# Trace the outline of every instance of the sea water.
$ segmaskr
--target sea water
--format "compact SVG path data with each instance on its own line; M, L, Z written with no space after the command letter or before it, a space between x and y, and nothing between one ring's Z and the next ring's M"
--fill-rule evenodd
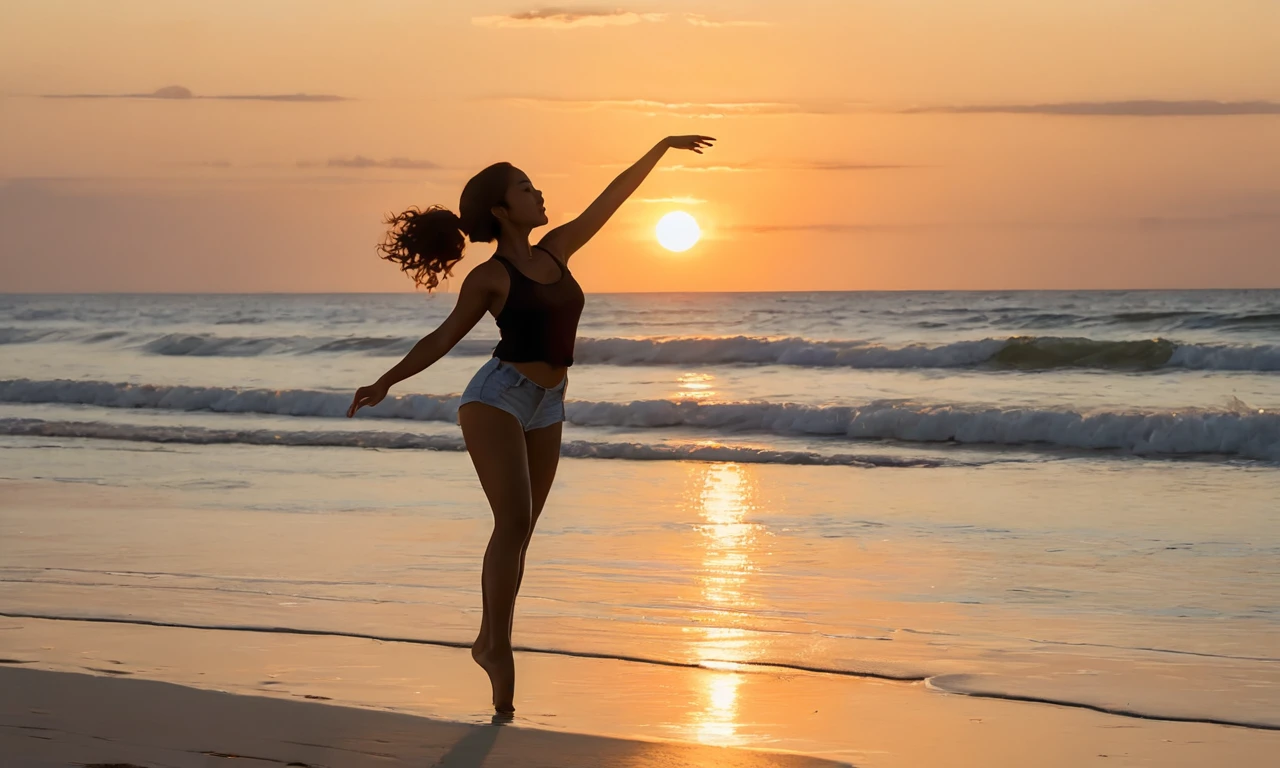
M517 623L517 643L532 648L697 664L788 665L822 672L925 681L938 691L1024 698L1152 716L1280 727L1280 305L1279 291L591 294L581 324L568 386L563 463L534 547ZM487 316L448 356L354 419L343 418L356 387L373 381L452 310L453 295L113 295L0 295L0 475L7 482L81 484L181 493L189 520L118 510L110 522L84 515L43 531L34 512L0 508L9 517L0 549L0 613L328 631L449 642L468 642L478 624L478 568L488 514L466 461L456 420L457 393L493 350L497 330ZM334 536L347 542L377 558L346 558L331 551Z

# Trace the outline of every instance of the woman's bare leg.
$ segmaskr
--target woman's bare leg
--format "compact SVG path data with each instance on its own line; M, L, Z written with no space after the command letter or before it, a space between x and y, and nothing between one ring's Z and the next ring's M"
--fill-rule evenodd
M531 486L532 510L530 529L520 553L516 590L517 596L524 576L526 555L537 522L542 512L556 474L561 446L562 423L558 423L525 433L525 440Z
M562 422L524 433L531 486L532 508L530 531L521 549L516 587L517 596L523 577L527 552L537 522L542 512L556 473L561 446ZM483 645L488 642L488 613L482 619L478 642ZM514 606L510 616L514 619Z
M459 419L467 449L494 515L494 529L484 556L482 579L483 607L482 631L472 649L472 656L490 677L495 711L513 712L515 674L511 643L512 617L523 549L526 545L532 528L532 498L524 433L519 423L511 414L483 403L473 402L460 406ZM501 632L492 631L494 627L504 628Z

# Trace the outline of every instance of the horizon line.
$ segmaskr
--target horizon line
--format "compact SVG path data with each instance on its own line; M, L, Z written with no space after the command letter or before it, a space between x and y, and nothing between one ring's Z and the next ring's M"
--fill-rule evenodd
M1072 287L1062 288L888 288L820 289L740 290L690 290L586 291L587 295L601 296L620 295L707 294L741 295L746 294L877 293L1054 293L1209 292L1259 292L1280 291L1280 283L1273 286L1225 287L1127 287L1105 288ZM270 291L112 291L0 291L0 296L196 296L373 296L419 295L429 297L439 295L457 295L450 291Z

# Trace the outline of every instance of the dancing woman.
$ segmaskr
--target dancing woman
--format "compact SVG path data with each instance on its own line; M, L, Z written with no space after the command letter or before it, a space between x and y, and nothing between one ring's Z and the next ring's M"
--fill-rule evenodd
M579 217L547 232L536 245L530 245L531 230L548 223L543 197L525 173L505 162L486 167L464 185L457 215L443 206L412 208L387 220L391 228L379 249L382 257L399 265L417 284L431 291L463 256L464 236L474 242L498 242L493 256L467 273L451 314L376 382L358 389L346 415L351 418L360 407L379 404L393 385L420 372L444 356L488 311L495 319L501 335L491 359L481 366L462 394L458 416L465 444L494 516L494 528L484 556L482 577L483 615L471 656L489 675L496 712L513 713L515 674L511 640L514 606L523 575L527 548L553 481L560 452L565 390L584 294L567 267L570 257L591 239L650 172L669 148L700 153L715 140L709 136L692 135L666 137L616 178Z

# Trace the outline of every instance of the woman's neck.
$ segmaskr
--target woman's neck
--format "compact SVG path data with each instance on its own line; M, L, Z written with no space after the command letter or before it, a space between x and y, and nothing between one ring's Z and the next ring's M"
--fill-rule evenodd
M521 236L504 233L498 237L498 244L494 254L510 259L527 262L533 259L532 249L526 232Z

